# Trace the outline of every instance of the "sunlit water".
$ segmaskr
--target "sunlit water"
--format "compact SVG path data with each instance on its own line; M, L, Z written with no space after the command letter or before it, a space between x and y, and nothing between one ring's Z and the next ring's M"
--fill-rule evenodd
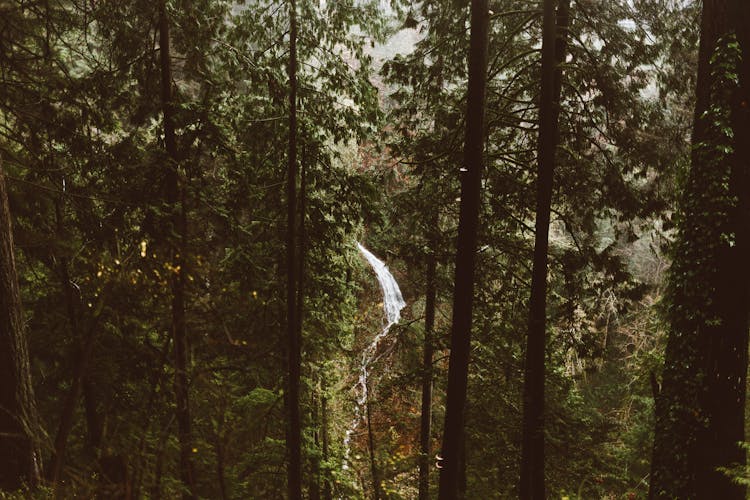
M383 294L383 304L385 315L385 326L373 339L363 351L359 368L358 382L353 388L356 394L356 402L354 418L345 435L344 444L345 453L344 462L344 469L348 468L351 438L362 418L362 412L368 396L367 376L370 364L374 361L379 343L388 333L391 327L400 320L400 311L406 306L397 282L388 269L386 265L362 245L358 243L358 248L375 272Z

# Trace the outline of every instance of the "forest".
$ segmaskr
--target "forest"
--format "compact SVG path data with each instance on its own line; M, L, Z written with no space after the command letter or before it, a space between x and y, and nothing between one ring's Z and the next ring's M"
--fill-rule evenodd
M750 296L750 2L741 0L18 0L0 0L0 498L5 499L499 499L745 499L750 481L745 434Z

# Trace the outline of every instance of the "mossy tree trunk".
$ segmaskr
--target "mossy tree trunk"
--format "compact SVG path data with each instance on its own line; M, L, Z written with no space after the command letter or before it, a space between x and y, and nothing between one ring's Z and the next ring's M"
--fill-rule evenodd
M656 425L650 494L652 498L704 498L745 499L746 487L737 484L721 469L745 464L745 451L738 445L744 438L744 423L748 338L748 309L750 277L750 202L748 94L748 58L741 58L748 53L748 5L744 0L704 0L703 7L690 169L681 202L679 224L667 294L669 330L661 388L656 399Z
M0 490L10 491L20 488L23 484L36 485L40 480L40 453L38 439L38 418L31 378L28 346L24 324L15 261L11 217L2 163L0 158Z

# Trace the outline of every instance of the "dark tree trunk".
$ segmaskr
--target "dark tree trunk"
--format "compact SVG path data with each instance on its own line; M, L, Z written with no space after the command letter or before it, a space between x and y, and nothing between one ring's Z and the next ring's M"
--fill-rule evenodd
M297 288L295 247L297 243L296 226L297 209L296 204L296 184L298 175L297 152L297 23L296 0L289 1L290 22L290 47L288 71L289 79L289 132L287 182L287 294L287 374L288 378L287 417L287 441L286 445L288 458L287 481L289 500L302 499L301 415L300 410L301 346L297 324Z
M101 396L97 390L95 382L93 382L89 373L84 378L82 386L83 394L83 402L86 419L88 444L93 455L97 456L102 444L105 422L105 415L101 407ZM92 348L94 343L92 338L91 342ZM91 358L91 353L87 356Z
M164 471L164 456L166 452L167 441L171 431L170 431L174 418L171 418L162 431L160 437L158 447L155 452L154 481L151 488L150 495L150 499L158 500L162 498L162 493L161 484Z
M732 124L734 135L735 156L733 166L735 170L736 186L734 193L738 201L737 248L735 255L736 273L729 273L737 279L734 284L740 293L730 293L734 298L734 310L730 313L737 323L732 326L736 335L734 344L725 352L728 358L728 373L722 374L722 380L737 382L730 385L726 400L731 402L731 422L716 424L718 429L726 428L728 435L720 436L721 442L733 447L725 452L727 458L732 459L741 467L746 466L747 458L745 451L737 448L736 443L745 442L746 381L748 366L748 321L747 308L750 301L750 261L747 257L750 253L750 3L746 0L734 0L731 17L740 47L741 64L738 70L739 86L732 102ZM736 488L738 497L747 495L747 488ZM722 402L715 408L718 414L722 414Z
M536 221L535 226L535 241L529 311L524 380L523 407L523 434L519 492L522 499L545 499L544 461L544 395L545 373L546 316L547 275L550 214L558 130L559 105L562 83L562 66L566 52L569 0L560 0L556 21L555 0L544 0L543 29L539 120Z
M748 85L750 81L750 58L745 57L737 70L741 86L736 87L722 63L737 63L726 36L736 31L742 55L749 55L748 36L748 3L743 0L704 0L703 5L690 171L682 201L683 216L676 242L668 292L670 329L665 356L662 387L655 405L656 423L650 494L652 498L704 498L745 499L745 487L734 483L716 468L745 464L745 452L737 443L744 441L744 423L748 338L748 310L750 266L747 256L750 249L750 174L750 122L748 118ZM734 153L728 159L718 147L728 139L716 124L726 119L715 111L728 109L734 139L731 144Z
M297 331L297 338L301 348L301 343L303 338L304 320L304 303L306 280L307 234L306 229L307 177L308 159L307 150L303 142L300 166L300 187L298 195L299 215L298 237L299 243L297 274L297 309L296 313ZM319 500L320 496L319 472L321 467L317 453L310 458L310 476L308 482L308 497L312 500ZM319 443L317 424L318 415L317 400L317 388L315 384L316 375L314 372L311 376L313 383L311 393L311 424L313 431L314 444L317 450Z
M442 448L443 462L440 476L439 495L440 500L451 500L459 497L459 482L461 475L461 449L464 436L464 411L466 400L471 329L475 265L483 163L485 98L486 94L489 10L487 0L471 0L471 27L469 57L469 72L464 157L464 167L461 174L461 197L457 245L450 353L445 421Z
M143 426L140 441L138 448L138 457L133 468L133 494L134 498L140 498L140 491L142 487L144 472L144 458L150 426L154 413L154 407L156 403L158 394L164 391L158 391L163 383L164 374L163 367L168 361L170 350L171 340L171 336L166 336L157 362L152 368L150 380L150 392L148 400L145 406L146 410L146 420ZM84 385L84 397L89 398L86 395L87 389ZM95 423L103 423L103 419L97 419ZM93 438L93 434L90 427L89 433ZM99 433L99 439L101 439L101 433ZM92 397L91 402L95 401ZM98 446L100 446L100 440Z
M748 307L750 296L750 193L750 123L748 115L750 76L749 14L750 10L747 0L732 0L727 9L729 29L737 35L742 58L737 69L740 84L729 97L730 119L734 135L729 188L731 196L737 201L731 229L735 235L735 247L729 250L729 258L721 262L724 285L719 297L723 310L723 331L712 337L711 342L707 400L710 419L705 449L701 456L708 460L705 479L698 479L704 497L745 499L746 487L735 484L722 472L717 471L718 467L743 466L746 462L745 450L737 445L745 440L745 411L748 344Z
M194 471L191 456L192 450L187 369L187 346L185 312L185 294L186 282L185 257L187 233L187 226L185 200L185 189L180 179L174 119L174 104L173 100L169 24L166 9L165 0L159 2L159 34L161 77L161 99L163 111L164 142L168 157L168 166L166 170L166 199L172 214L170 222L171 233L168 237L173 270L170 280L172 295L172 322L171 331L173 340L175 377L174 384L180 455L180 477L185 489L183 498L196 498Z
M312 428L313 440L313 444L316 451L311 458L310 463L310 476L308 484L309 496L309 500L320 500L321 496L320 479L320 459L317 452L320 448L319 404L318 404L320 389L315 372L312 376L311 406L310 419L310 424Z
M74 372L69 390L65 397L63 404L51 458L46 471L47 478L54 487L59 481L64 464L68 438L73 426L75 410L83 389L85 395L84 399L87 421L89 425L89 443L95 450L100 440L101 429L92 428L92 419L98 420L98 415L92 415L95 411L92 407L91 394L85 394L88 366L93 353L95 342L94 336L109 288L104 293L100 294L95 311L85 332L81 331L78 311L79 301L75 296L76 292L71 284L67 259L62 255L59 259L59 268L63 300L65 304L72 338L78 339L79 345ZM56 214L58 230L58 235L62 238L63 230L63 200L58 200L56 207Z
M23 318L15 261L11 217L2 164L0 159L0 490L15 490L25 483L36 486L40 479L40 453L38 441L39 423L31 380L29 354Z
M435 318L436 296L436 272L437 262L435 251L437 243L434 236L431 240L432 251L428 257L426 276L425 314L425 326L423 350L421 411L420 420L420 449L419 472L419 500L429 500L429 474L431 463L430 457L431 451L430 443L432 414L433 354L433 339ZM434 227L437 221L433 221Z
M98 324L99 312L92 318L92 322L81 340L80 352L77 357L77 361L71 386L64 400L57 432L55 436L53 451L47 471L47 479L54 485L59 481L64 463L68 437L73 426L75 410L80 398L86 374L95 344L94 333ZM91 423L90 413L88 397L86 406L87 420ZM89 437L93 436L92 432L97 430L89 428ZM77 328L76 323L71 323L71 328ZM81 335L77 331L76 335Z
M322 386L321 409L322 454L323 461L327 461L329 457L329 447L328 424L328 417L327 398L325 394L326 387ZM327 473L323 475L323 500L332 500L333 498L330 479Z
M66 309L72 339L78 339L80 345L77 357L76 368L70 388L63 403L57 432L55 436L53 451L46 472L47 480L55 487L59 479L64 463L68 436L73 425L75 408L80 394L81 380L78 374L84 371L88 360L86 340L82 339L78 326L77 302L71 286L67 259L60 255L58 269L60 275L62 296ZM58 238L63 238L63 199L57 199L55 206L57 233Z

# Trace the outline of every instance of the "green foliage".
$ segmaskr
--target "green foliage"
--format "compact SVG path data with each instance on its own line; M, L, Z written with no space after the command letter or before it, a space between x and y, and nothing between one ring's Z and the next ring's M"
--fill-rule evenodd
M67 450L63 496L104 496L122 486L106 479L106 459L125 458L132 491L143 497L176 497L181 490L172 386L169 280L176 272L187 275L190 400L198 493L205 498L281 498L284 493L284 197L287 126L288 3L281 0L169 0L166 7L172 28L173 74L180 181L186 189L188 231L184 269L174 269L170 255L173 229L165 222L175 209L166 203L156 2L142 0L32 3L13 0L1 4L0 154L10 179L18 264L48 453L89 336L93 342ZM386 498L415 498L427 261L437 259L437 282L432 449L437 454L442 425L465 101L468 1L391 2L391 19L377 0L299 0L299 161L305 172L303 311L303 402L305 474L313 483L331 483L335 497L364 498L371 494L369 445L363 420L352 442L352 468L343 469L343 439L353 417L352 390L364 346L381 327L380 290L354 245L361 239L390 265L409 304L370 370L374 459ZM688 173L698 7L691 2L586 0L575 2L564 82L550 249L547 436L550 495L586 498L644 494L648 472L653 407L649 376L661 367L665 328L656 312L668 261L662 250L678 224L673 256L694 255L701 265L674 264L666 313L713 325L712 309L695 306L712 295L710 259L734 241L724 222L735 200L727 191L731 136L726 105L715 105L702 117L712 136L692 152L718 161L720 172ZM516 493L521 429L523 350L532 252L540 19L534 1L493 2L483 194L467 423L468 498L513 497ZM733 41L712 60L720 86L736 81ZM416 40L406 53L374 57L393 33ZM674 214L675 184L703 192Z

